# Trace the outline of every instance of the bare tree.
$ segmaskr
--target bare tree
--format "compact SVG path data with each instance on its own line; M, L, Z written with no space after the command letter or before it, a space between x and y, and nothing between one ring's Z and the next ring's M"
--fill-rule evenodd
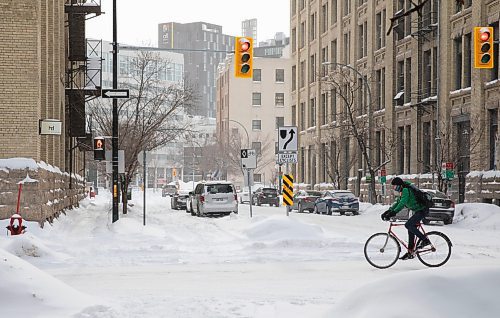
M369 112L372 109L367 100L367 84L364 79L359 79L352 74L348 68L338 68L326 73L321 81L335 90L342 101L342 108L337 115L337 125L341 138L352 138L355 142L360 153L361 158L358 159L363 161L366 169L369 173L371 177L370 188L372 201L376 202L375 178L376 168L374 162L371 156L370 139L373 132L373 127L370 127Z
M124 213L126 213L127 201L126 193L128 185L136 172L139 164L137 157L141 151L151 151L179 138L189 128L189 124L175 116L180 115L191 106L195 99L193 92L186 83L168 83L162 79L170 64L168 60L160 58L159 54L145 51L140 51L132 61L130 77L120 85L130 89L130 99L119 101L118 110L119 131L118 148L125 150L125 173L122 179L122 193L124 200ZM94 99L90 105L90 112L96 133L105 136L112 136L112 108L111 103L100 99Z

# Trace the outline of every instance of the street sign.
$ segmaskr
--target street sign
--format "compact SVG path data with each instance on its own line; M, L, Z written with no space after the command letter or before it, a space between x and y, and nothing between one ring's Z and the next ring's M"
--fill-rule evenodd
M255 169L257 166L256 153L255 149L241 149L241 160L242 168L245 169Z
M39 134L42 135L61 135L62 127L62 122L56 119L45 119L43 120L39 120Z
M298 136L297 131L298 131L296 126L282 126L284 127L279 127L278 132L278 153L289 152L297 152L298 148Z
M283 205L288 206L292 206L293 204L293 176L291 175L286 174L284 175L283 176L283 188L282 192L283 198Z
M102 98L129 98L129 89L102 89L101 94Z
M297 163L298 161L298 157L297 153L278 153L278 157L277 162L278 164L289 163Z

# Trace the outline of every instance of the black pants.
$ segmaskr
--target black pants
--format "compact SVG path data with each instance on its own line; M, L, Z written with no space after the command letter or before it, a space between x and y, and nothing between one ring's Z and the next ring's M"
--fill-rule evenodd
M422 221L423 218L428 215L429 211L427 207L425 209L418 211L417 211L409 218L405 224L406 229L407 227L408 233L408 245L409 249L414 249L415 245L415 236L416 236L421 240L425 239L425 237L423 233L419 231L416 225L418 222Z

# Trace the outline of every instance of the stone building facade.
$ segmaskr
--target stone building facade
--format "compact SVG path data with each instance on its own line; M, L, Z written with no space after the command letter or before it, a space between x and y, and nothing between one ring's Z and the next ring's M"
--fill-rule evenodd
M295 169L298 182L310 184L339 181L341 187L351 187L359 194L364 187L361 178L367 174L367 165L351 132L342 128L341 115L346 115L345 93L333 89L340 80L329 75L342 72L349 75L357 85L352 93L356 123L367 122L365 139L370 147L368 153L373 167L379 167L384 164L388 175L404 175L440 173L442 162L453 162L455 174L450 193L457 202L500 199L500 193L493 192L488 196L474 196L466 188L475 171L496 170L499 164L498 148L498 113L500 106L500 82L498 44L495 43L494 69L473 69L473 26L490 26L494 28L494 37L498 43L500 8L500 0L462 1L428 0L418 13L403 14L413 8L412 2L403 0L392 1L384 0L291 0L292 92L292 122L299 127L299 163ZM338 163L340 167L332 173L329 169Z
M49 170L46 175L40 172L41 179L68 179L56 187L63 190L64 196L69 200L60 200L57 209L46 209L42 212L22 217L40 221L51 219L53 215L76 204L83 191L79 177L75 174L83 170L83 153L72 146L77 144L76 139L69 136L68 110L70 106L67 101L65 87L67 82L69 62L67 58L69 35L67 24L69 19L67 6L89 6L100 7L100 1L72 0L42 0L38 1L24 0L14 1L0 0L0 116L2 124L0 128L0 159L15 158L26 158L44 165L49 165L63 172L55 173ZM0 218L4 218L16 208L10 197L4 195L8 192L17 192L16 184L26 175L24 168L3 170L0 183L3 193L0 197L3 207ZM47 119L56 120L61 123L61 133L49 135L39 133L39 121ZM47 191L54 190L49 182L37 187L38 196Z

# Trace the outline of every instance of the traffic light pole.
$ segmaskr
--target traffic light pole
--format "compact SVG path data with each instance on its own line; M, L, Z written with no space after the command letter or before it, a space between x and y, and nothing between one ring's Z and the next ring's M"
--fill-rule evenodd
M118 110L117 99L113 97L112 124L112 221L114 224L118 219L118 210L119 206L118 197ZM118 59L117 26L116 4L116 0L113 0L113 70L113 89L118 89L118 75L117 73Z

